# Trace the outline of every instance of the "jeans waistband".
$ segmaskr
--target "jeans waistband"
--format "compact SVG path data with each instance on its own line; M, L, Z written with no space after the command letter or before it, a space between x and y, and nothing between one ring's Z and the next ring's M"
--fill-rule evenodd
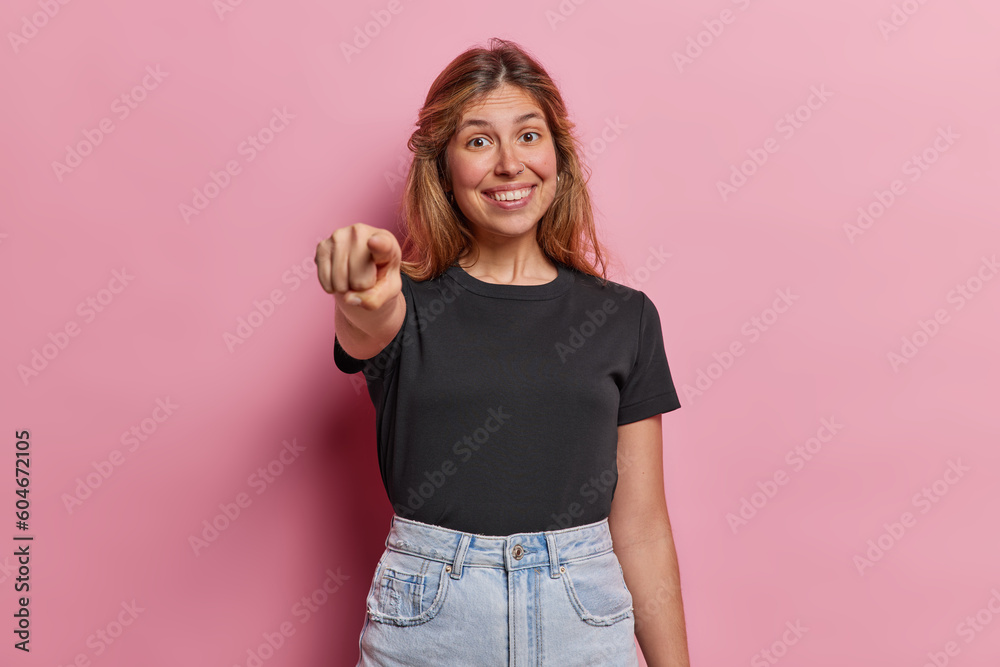
M449 565L451 577L460 579L463 567L485 567L512 570L548 566L551 577L558 578L560 574L560 563L597 556L612 550L613 546L607 518L591 524L551 531L520 533L504 536L490 536L453 530L393 515L390 530L385 543L389 549L443 562Z

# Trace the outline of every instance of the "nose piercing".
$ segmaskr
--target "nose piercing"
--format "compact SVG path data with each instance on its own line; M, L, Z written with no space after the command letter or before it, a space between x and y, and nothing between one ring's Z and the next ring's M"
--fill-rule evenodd
M522 167L521 171L519 171L517 175L518 175L523 172L525 168L522 161L521 165Z

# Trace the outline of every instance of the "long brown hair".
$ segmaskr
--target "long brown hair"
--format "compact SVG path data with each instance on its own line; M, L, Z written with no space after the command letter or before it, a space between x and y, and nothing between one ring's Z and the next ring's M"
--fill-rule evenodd
M401 270L414 280L421 281L437 277L466 252L474 248L475 239L463 221L458 205L450 203L442 186L449 178L445 156L447 145L454 133L465 109L506 83L518 87L531 96L543 111L555 144L559 179L555 199L538 223L536 238L543 253L550 259L607 281L607 251L597 239L588 189L589 169L585 179L577 148L580 144L559 91L543 67L516 43L492 37L487 48L473 47L455 58L437 77L430 88L407 146L414 154L399 207L405 234Z

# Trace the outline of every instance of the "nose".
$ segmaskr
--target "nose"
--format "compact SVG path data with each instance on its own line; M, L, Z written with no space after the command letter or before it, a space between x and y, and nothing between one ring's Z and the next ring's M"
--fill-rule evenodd
M521 172L522 168L523 160L518 159L514 151L508 148L501 151L500 157L496 166L495 173L513 176Z

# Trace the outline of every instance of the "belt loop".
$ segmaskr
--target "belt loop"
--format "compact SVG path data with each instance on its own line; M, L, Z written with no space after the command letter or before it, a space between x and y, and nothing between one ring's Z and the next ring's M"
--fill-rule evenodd
M472 537L468 534L462 534L460 538L454 561L452 565L452 570L450 574L453 579L460 579L465 556Z
M396 516L398 516L394 514L390 519L390 528L387 534L385 541L385 545L388 549L390 539L394 531L393 530L396 524Z
M550 574L551 578L560 578L560 568L558 556L558 549L555 537L550 531L545 533L546 538L550 564Z

